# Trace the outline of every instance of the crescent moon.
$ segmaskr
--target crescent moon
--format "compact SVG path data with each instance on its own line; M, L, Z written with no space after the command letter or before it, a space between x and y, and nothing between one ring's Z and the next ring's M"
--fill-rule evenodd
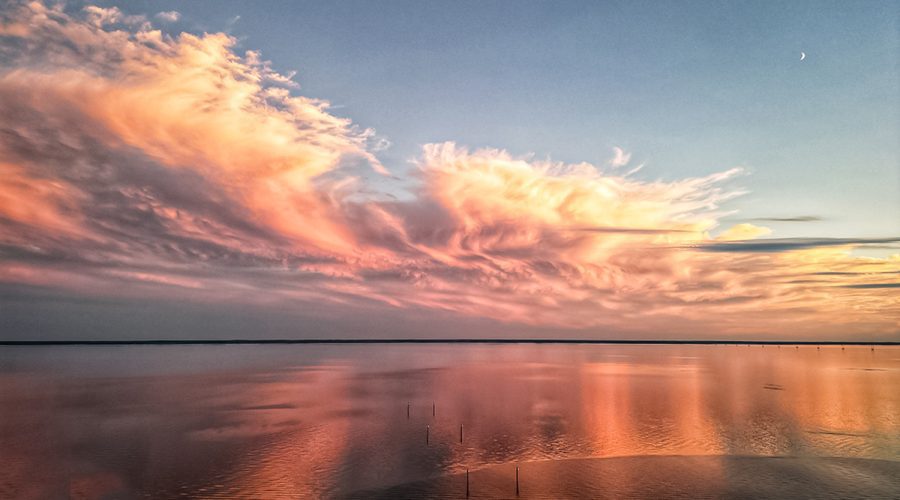
M804 60L806 56L805 52L801 52L800 61L803 61Z

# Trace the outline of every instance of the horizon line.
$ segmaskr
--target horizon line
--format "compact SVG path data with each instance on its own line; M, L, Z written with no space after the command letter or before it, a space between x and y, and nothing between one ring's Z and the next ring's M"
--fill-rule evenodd
M494 338L476 339L471 338L401 339L364 339L340 338L338 339L168 339L130 340L0 340L0 346L42 346L65 345L239 345L262 344L461 344L465 343L476 344L598 344L621 345L818 345L835 346L839 345L854 346L900 346L900 341L839 341L777 340L703 340L693 339L681 340L649 339L515 339Z

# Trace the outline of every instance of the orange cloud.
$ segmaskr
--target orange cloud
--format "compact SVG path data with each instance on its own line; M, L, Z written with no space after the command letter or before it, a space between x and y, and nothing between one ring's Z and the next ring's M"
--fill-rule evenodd
M83 231L77 211L79 196L65 185L51 179L41 179L30 176L24 168L13 164L0 163L0 217L20 226L33 227L38 230L70 237L78 237ZM15 233L8 236L15 237Z
M63 62L56 46L46 50L49 55L22 62L23 66L4 73L0 81L4 94L29 103L43 115L54 114L54 108L64 108L104 131L97 136L110 148L130 146L172 168L189 168L208 178L282 234L311 245L351 252L353 235L334 222L328 202L311 185L313 178L336 168L347 157L360 157L381 173L387 172L364 146L372 131L354 129L350 121L329 115L326 102L294 96L280 86L288 81L272 71L252 52L241 58L232 51L235 39L223 34L192 35L185 33L173 40L146 24L134 32L104 29L126 18L119 11L88 6L86 21L59 22L66 15L35 3L20 8L31 36L61 37L78 47L78 52ZM106 59L82 61L81 52L102 53Z

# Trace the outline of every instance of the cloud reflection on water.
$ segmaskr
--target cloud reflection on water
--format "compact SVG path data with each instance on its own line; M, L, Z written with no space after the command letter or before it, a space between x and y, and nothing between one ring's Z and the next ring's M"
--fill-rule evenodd
M833 456L895 460L900 456L897 348L785 349L733 346L602 346L456 345L452 346L242 346L184 349L175 347L4 349L0 384L0 458L6 466L0 474L0 494L16 497L78 496L91 499L108 493L242 497L327 496L376 489L494 465L560 459L657 455ZM459 442L459 424L465 425L464 443ZM618 482L641 481L637 477L618 477ZM784 390L766 390L766 384L780 385Z

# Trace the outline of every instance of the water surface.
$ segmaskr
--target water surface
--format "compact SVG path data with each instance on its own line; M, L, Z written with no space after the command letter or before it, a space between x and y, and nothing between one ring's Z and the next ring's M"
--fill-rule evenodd
M751 346L500 345L77 346L0 347L0 498L168 498L465 497L465 469L470 470L471 497L514 497L515 466L521 467L521 498L602 497L727 496L900 496L900 348Z

